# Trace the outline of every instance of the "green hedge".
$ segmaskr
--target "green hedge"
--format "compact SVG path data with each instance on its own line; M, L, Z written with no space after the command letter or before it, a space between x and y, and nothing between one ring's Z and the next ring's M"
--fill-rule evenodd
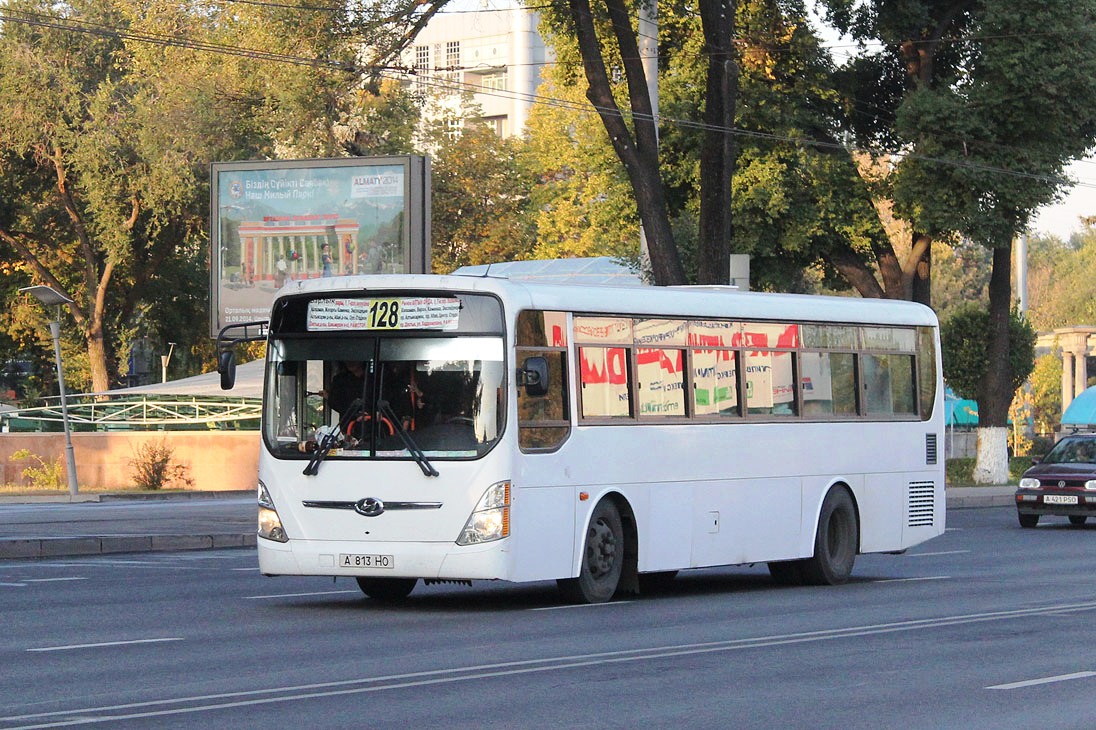
M946 482L948 486L974 486L973 474L976 460L972 458L955 458L946 460ZM1024 471L1031 466L1031 457L1012 457L1009 461L1009 483L1016 485Z

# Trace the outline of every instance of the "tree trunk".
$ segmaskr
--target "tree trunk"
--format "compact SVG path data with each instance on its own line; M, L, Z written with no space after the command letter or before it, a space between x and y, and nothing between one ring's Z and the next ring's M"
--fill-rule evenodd
M980 426L977 430L977 451L976 464L973 474L973 479L976 484L993 485L1007 484L1008 478L1007 427L984 427Z
M597 110L616 153L623 164L635 194L638 212L646 235L654 280L657 285L686 284L685 274L674 240L658 163L657 136L653 110L639 53L636 34L623 0L605 0L620 50L627 82L634 135L624 120L625 116L616 103L594 26L589 0L568 0L588 84L587 97Z
M931 244L925 250L913 273L912 288L912 301L920 303L931 307Z
M736 9L736 0L700 0L699 5L708 63L704 120L707 127L703 135L700 159L700 201L697 281L701 284L726 284L729 280L729 267L732 231L731 193L737 155L737 146L733 133L738 85L738 72L732 42L732 32Z
M1012 244L1010 239L1006 245L994 248L989 291L990 332L988 342L988 369L979 394L979 450L974 477L977 484L1007 483L1007 429L1008 409L1014 395L1009 362L1009 322L1011 307L1011 272ZM986 445L982 447L983 429L987 430Z

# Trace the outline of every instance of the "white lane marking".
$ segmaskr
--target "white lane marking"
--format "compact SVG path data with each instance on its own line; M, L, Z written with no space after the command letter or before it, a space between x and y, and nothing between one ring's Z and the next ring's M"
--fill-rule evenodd
M1096 601L1034 608L957 615L851 627L699 643L671 645L597 653L551 657L368 677L337 681L165 699L1 717L2 722L31 721L37 724L13 726L6 730L38 730L42 728L110 723L126 720L189 714L201 712L367 693L594 666L824 641L1031 617L1059 611L1096 612Z
M874 583L885 583L908 582L943 580L951 579L951 576L927 576L925 577L899 578L891 579L882 579L871 581Z
M0 582L0 587L25 587L27 583L19 582Z
M29 583L63 582L72 581L82 581L88 579L85 577L56 577L53 578L24 579L24 582Z
M617 601L596 604L574 604L542 607L530 609L532 611L547 611L571 609L594 608L601 607L625 605L634 602L629 600Z
M245 568L231 568L230 571L249 572L254 571L256 572L260 569L257 567L249 567Z
M361 591L351 590L339 590L337 591L309 592L303 593L280 594L249 596L245 596L244 599L267 599L288 598L344 594L359 594Z
M1083 671L1073 673L1022 681L990 686L986 689L1008 690L1054 683L1079 679L1088 678L1096 676L1096 671Z
M926 552L920 553L907 553L907 557L922 557L935 556L950 555L971 553L971 550L953 550L949 551Z
M34 648L27 649L26 652L48 652L111 647L146 644L183 641L183 637L166 637L162 638L127 640L82 644Z

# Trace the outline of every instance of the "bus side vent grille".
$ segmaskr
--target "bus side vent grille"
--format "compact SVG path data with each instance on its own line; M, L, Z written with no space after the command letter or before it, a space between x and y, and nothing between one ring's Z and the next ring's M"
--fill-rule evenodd
M934 432L930 434L926 434L926 463L929 465L936 465L938 462L938 451L937 436Z
M934 520L935 484L930 482L911 482L908 486L908 526L912 527L933 526Z

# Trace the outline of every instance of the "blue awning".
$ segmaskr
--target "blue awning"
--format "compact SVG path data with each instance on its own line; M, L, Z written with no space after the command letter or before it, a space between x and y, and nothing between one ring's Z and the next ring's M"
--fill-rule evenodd
M949 387L945 389L945 425L951 427L977 426L979 421L978 414L978 403L973 400L959 398Z
M1062 419L1063 426L1088 426L1096 424L1096 386L1087 389L1074 398L1064 412Z

